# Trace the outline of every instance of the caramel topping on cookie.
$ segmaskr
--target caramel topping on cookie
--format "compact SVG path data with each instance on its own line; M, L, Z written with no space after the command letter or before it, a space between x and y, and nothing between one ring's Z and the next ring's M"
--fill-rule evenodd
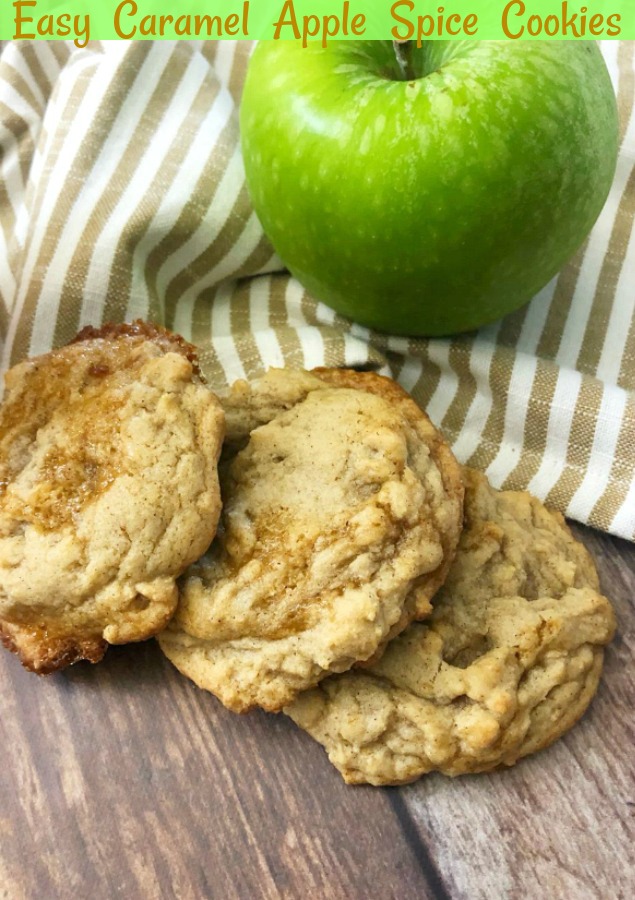
M140 640L164 627L176 604L175 578L207 548L214 534L220 506L216 466L224 430L224 416L214 395L202 384L192 360L194 348L159 328L138 323L84 330L76 341L52 353L20 363L6 375L6 399L0 410L0 610L5 642L20 653L27 666L43 672L78 656L91 659L109 643Z
M0 410L0 478L5 486L0 506L4 515L14 520L33 524L45 530L52 530L69 523L82 508L110 485L121 472L124 464L117 438L123 386L144 361L142 354L128 359L126 367L118 368L120 354L117 344L105 344L97 355L93 347L89 353L73 349L30 367L21 390L12 394L13 376L7 377L8 399ZM29 490L21 495L6 492L6 488L25 468L29 468ZM38 432L45 426L49 437L47 449L36 457L32 451L36 446Z

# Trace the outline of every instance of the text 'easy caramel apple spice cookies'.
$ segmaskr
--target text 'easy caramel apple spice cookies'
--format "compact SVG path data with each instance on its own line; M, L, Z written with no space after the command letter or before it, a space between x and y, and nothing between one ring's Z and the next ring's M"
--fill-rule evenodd
M347 782L382 785L406 782L434 770L454 775L508 765L554 741L579 719L597 690L604 651L616 628L611 605L600 593L593 563L561 519L527 494L495 491L477 472L461 469L444 440L413 400L389 378L347 370L272 370L252 382L239 381L219 398L200 376L194 347L160 327L139 323L84 330L71 345L19 364L6 375L5 399L0 413L0 638L31 670L43 675L83 659L97 663L110 643L134 642L156 635L163 651L180 671L238 713L255 707L284 712L321 743Z

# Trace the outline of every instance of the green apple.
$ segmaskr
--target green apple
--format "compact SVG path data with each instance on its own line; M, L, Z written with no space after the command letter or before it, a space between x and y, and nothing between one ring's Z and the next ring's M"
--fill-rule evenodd
M242 147L249 189L257 215L280 257L311 294L344 315L376 329L408 335L440 335L476 328L520 307L544 286L582 243L604 204L615 170L618 140L617 106L606 67L596 43L569 41L426 41L421 49L409 48L407 66L390 41L334 41L329 44L269 41L258 44L249 66L241 109Z

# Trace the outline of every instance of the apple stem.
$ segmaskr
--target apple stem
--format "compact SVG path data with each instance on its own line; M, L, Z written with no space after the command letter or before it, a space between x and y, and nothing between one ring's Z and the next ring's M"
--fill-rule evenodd
M409 40L402 41L396 40L392 41L397 64L404 81L411 81L416 79L416 75L412 57L412 52L415 41Z

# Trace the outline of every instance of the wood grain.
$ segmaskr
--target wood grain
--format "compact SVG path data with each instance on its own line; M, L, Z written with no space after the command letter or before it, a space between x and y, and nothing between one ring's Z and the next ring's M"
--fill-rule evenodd
M565 898L571 900L630 898L635 890L635 784L632 709L635 699L632 663L634 637L635 547L578 529L598 559L605 591L616 602L621 632L608 654L604 684L589 713L573 732L550 749L506 772L453 780L430 776L405 789L346 788L319 746L281 716L234 716L173 671L153 643L112 649L100 666L80 665L44 680L29 674L7 653L0 655L0 748L0 899L7 900L73 898L342 898Z

